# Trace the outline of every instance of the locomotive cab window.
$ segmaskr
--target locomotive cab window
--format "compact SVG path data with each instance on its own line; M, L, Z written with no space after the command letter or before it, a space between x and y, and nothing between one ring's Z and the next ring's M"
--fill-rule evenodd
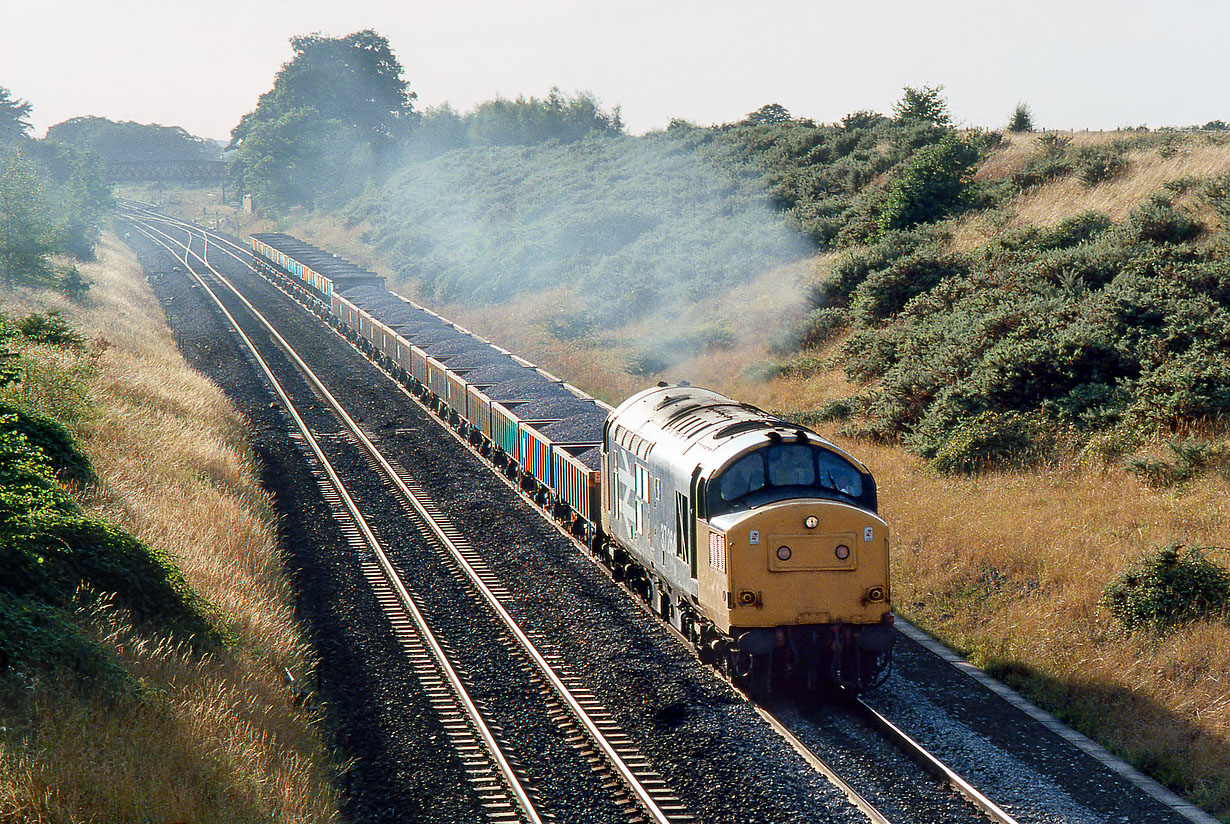
M874 491L864 484L864 476L852 463L832 452L810 444L780 443L763 447L736 460L709 483L707 515L711 517L735 510L750 508L777 500L795 497L817 497L847 499L860 504L874 506Z

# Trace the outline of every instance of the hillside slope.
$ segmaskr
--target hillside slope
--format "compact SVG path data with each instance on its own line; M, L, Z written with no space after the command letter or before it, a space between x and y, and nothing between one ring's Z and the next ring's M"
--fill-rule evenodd
M1223 417L1230 406L1230 269L1225 230L1230 224L1230 143L1219 133L1021 134L996 142L977 135L980 155L948 217L901 230L883 228L877 214L914 154L880 162L860 148L858 184L843 195L781 182L835 177L833 163L816 171L762 132L767 142L730 173L732 192L742 192L752 177L765 182L784 222L824 247L808 263L772 261L725 281L728 289L695 289L666 325L657 313L591 315L574 284L527 279L532 290L496 289L506 302L483 300L481 277L454 291L448 277L405 284L448 316L612 401L658 378L702 382L815 426L868 463L880 484L883 513L894 529L894 600L898 609L1088 734L1206 808L1230 820L1230 707L1225 700L1230 644L1224 597L1230 528L1230 445ZM349 230L324 215L288 228L372 262L398 282L413 267L381 241L395 217L405 231L429 231L432 198L416 195L407 220L367 203L347 215ZM521 199L511 182L502 207L512 213L582 215L585 200L567 201L568 186L595 192L588 179L541 168L519 172L515 180L553 181L551 193ZM475 249L541 244L545 223L509 221L505 240L470 234ZM568 149L511 150L520 163L546 162ZM493 277L514 283L527 259L507 258ZM500 199L465 191L448 193L450 204L479 198L499 214ZM816 209L827 201L839 230L820 232ZM806 125L776 135L793 147ZM497 160L474 156L476 168Z

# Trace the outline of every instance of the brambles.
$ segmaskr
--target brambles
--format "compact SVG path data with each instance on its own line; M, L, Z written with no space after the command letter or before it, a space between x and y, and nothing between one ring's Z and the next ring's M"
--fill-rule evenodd
M1161 631L1171 626L1222 615L1230 601L1230 573L1205 556L1206 548L1194 547L1186 548L1180 543L1155 548L1104 588L1101 603L1123 627L1129 631L1144 628Z

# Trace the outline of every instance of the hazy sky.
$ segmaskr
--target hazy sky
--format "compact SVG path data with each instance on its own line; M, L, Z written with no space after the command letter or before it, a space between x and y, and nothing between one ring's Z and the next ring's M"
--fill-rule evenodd
M1230 0L846 0L760 0L568 2L564 0L449 2L409 0L107 0L0 0L0 85L33 104L37 137L51 124L80 114L181 126L198 135L223 139L291 56L288 38L313 31L336 36L371 27L389 38L421 107L448 102L461 111L499 95L544 95L551 86L593 92L606 107L621 105L630 132L664 127L673 116L704 124L734 120L768 102L780 102L796 115L829 122L860 108L888 112L904 85L943 85L955 119L967 125L1001 127L1019 101L1028 103L1039 126L1067 129L1201 124L1215 118L1230 121L1230 59L1226 54Z

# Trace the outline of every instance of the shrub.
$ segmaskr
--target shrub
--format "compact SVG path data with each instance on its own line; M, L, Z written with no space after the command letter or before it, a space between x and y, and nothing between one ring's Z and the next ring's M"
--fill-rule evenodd
M628 374L640 377L646 377L661 373L670 367L670 363L664 358L658 354L646 352L639 352L631 356L625 369Z
M1045 132L1037 138L1037 143L1045 155L1056 155L1064 153L1068 148L1072 141L1072 135L1065 135L1054 132Z
M1106 215L1090 211L1065 219L1051 229L1043 232L1041 244L1044 248L1068 248L1088 242L1100 236L1114 226L1112 222Z
M1009 185L1018 191L1022 191L1071 174L1074 168L1074 161L1062 155L1043 154L1027 163L1023 168L1013 172L1008 179Z
M1223 230L1230 230L1230 173L1207 181L1200 191L1201 199L1210 206L1217 215Z
M1125 170L1128 164L1122 150L1115 146L1086 146L1078 150L1075 166L1076 171L1082 181L1091 187L1110 180Z
M114 594L117 606L132 612L136 618L163 624L200 647L213 647L227 639L226 631L215 624L212 608L192 592L169 557L144 545L133 536L104 521L86 516L52 477L52 461L12 424L16 416L7 416L8 430L0 432L0 524L0 592L36 599L50 607L64 609L73 606L82 587L101 594Z
M1173 625L1208 618L1222 613L1230 601L1230 573L1207 558L1202 547L1185 548L1181 543L1155 548L1131 566L1104 588L1100 602L1126 630L1147 628L1159 631Z
M32 313L17 321L14 325L15 331L27 340L52 346L80 347L85 343L85 339L67 324L56 310L51 310L45 313Z
M832 307L813 310L804 320L799 330L798 339L798 345L802 348L811 348L818 347L826 343L845 329L848 324L848 312L844 309Z
M1049 426L1039 414L987 411L957 425L938 449L930 462L935 469L946 474L968 473L998 467L1021 467L1035 464L1049 454L1054 445L1054 438Z
M856 410L856 400L848 398L842 399L833 399L826 402L816 409L814 413L816 420L825 422L842 421L850 420Z
M90 459L80 448L67 428L57 421L36 413L27 411L0 400L0 435L17 433L31 447L39 452L49 463L57 478L63 482L84 485L96 482L97 478Z
M1175 244L1184 242L1197 236L1203 229L1202 224L1188 213L1176 209L1170 202L1168 197L1160 195L1134 210L1128 217L1121 229L1125 237L1131 241Z
M966 204L974 166L978 159L978 150L968 142L954 134L948 134L938 144L921 149L908 161L890 185L879 221L881 230L900 229L938 220L953 214Z
M910 299L929 291L947 277L959 277L966 274L965 264L957 257L950 255L932 255L924 252L901 259L865 278L853 295L851 315L860 325L868 326L888 318L902 310Z
M1169 440L1166 444L1171 453L1170 458L1155 459L1136 457L1127 458L1124 468L1150 486L1162 488L1185 482L1211 469L1230 479L1230 445L1213 443L1201 439L1189 438L1182 441Z
M110 652L97 643L86 638L69 616L67 611L10 593L0 592L0 668L0 689L22 675L29 676L32 670L50 670L67 669L75 675L79 683L91 689L111 694L135 688L136 684Z

